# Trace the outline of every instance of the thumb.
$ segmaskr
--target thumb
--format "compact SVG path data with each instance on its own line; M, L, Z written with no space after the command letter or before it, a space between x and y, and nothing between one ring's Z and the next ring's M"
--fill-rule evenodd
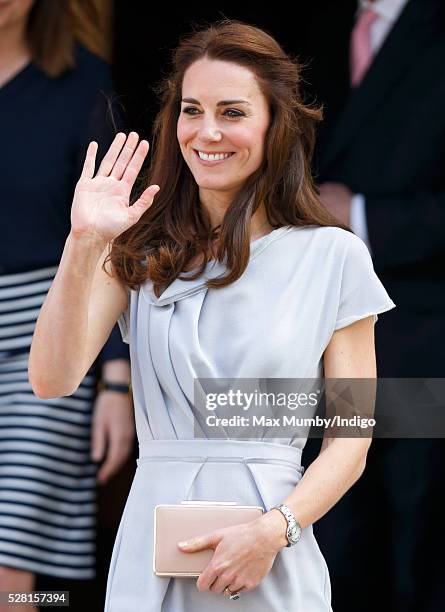
M201 550L210 548L214 549L222 538L222 534L217 531L213 532L189 539L189 540L178 542L178 546L185 552L193 552Z
M106 441L105 430L103 426L99 420L94 420L92 430L91 455L92 461L98 462L102 460L104 456Z
M158 193L160 189L159 185L150 185L142 194L136 202L134 202L132 206L129 207L129 210L135 218L134 222L137 222L142 215L152 204L154 197Z

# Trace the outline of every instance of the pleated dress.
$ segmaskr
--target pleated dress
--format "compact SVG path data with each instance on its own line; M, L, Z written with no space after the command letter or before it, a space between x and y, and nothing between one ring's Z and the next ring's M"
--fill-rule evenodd
M157 299L150 280L129 293L129 305L118 321L124 339L130 346L133 394L139 450L137 468L117 534L109 570L105 607L105 612L209 612L221 612L236 609L252 612L327 612L332 610L329 572L310 525L304 529L298 545L280 550L269 573L255 589L244 592L236 603L222 595L196 589L196 578L157 577L153 571L153 515L156 504L170 504L188 500L220 500L261 506L267 511L287 497L302 478L301 454L307 439L300 431L276 438L270 432L247 438L225 436L224 428L219 428L219 437L198 420L194 402L195 379L321 379L323 375L323 354L334 331L370 315L376 316L395 307L374 270L369 251L361 239L342 228L310 226L300 228L284 226L251 243L249 264L239 280L221 289L207 289L205 280L225 274L224 263L211 261L197 280L176 279Z

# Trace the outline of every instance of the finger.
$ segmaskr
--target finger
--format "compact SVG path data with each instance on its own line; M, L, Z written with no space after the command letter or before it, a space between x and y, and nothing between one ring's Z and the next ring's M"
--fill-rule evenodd
M244 583L243 585L242 579L238 578L233 579L231 583L227 585L226 585L232 593L235 592L245 590Z
M132 217L132 221L133 223L137 222L144 212L152 205L155 195L159 192L160 188L158 185L151 185L145 190L137 201L130 206L128 210Z
M128 164L122 177L122 180L127 183L130 189L132 188L137 177L141 169L149 149L149 143L145 140L141 140L137 148Z
M98 148L97 142L93 141L90 142L86 152L86 155L81 174L81 178L92 178L94 174L95 167L96 155Z
M210 585L209 590L216 594L220 594L229 595L225 590L229 585L230 590L233 591L230 587L230 579L223 573L218 576L216 580Z
M99 482L103 483L107 481L117 470L120 463L117 457L114 457L108 454L106 460L102 465L98 473L97 477Z
M93 421L92 433L91 452L91 456L92 460L98 462L102 460L105 454L106 440L105 431L103 427L100 423L100 421Z
M111 175L118 180L121 179L126 169L128 164L132 157L137 146L139 139L139 135L135 132L131 132L128 137L126 142L112 170Z
M203 591L211 588L215 582L218 578L216 571L212 566L210 562L201 574L197 580L196 585L199 591Z
M101 467L98 474L98 478L99 482L103 483L116 473L123 462L124 457L122 455L120 447L117 440L115 442L111 441L107 454L106 460Z
M97 176L109 176L117 159L122 148L127 138L125 133L119 132L115 137L106 154L102 160L97 173Z
M193 552L209 548L215 548L223 536L217 532L212 532L210 533L201 535L191 539L177 543L184 552Z

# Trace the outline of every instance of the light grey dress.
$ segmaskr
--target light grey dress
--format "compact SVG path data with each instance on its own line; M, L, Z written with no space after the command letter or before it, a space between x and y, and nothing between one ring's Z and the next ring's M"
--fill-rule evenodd
M194 281L176 280L156 299L149 280L137 291L130 291L129 307L119 319L122 336L130 345L135 415L139 445L138 465L116 538L108 578L105 612L221 612L235 609L252 612L331 612L331 590L328 569L313 534L312 526L305 528L299 544L279 551L271 570L255 589L243 593L240 600L233 602L223 595L197 590L195 578L155 577L152 567L153 543L153 507L161 503L178 503L186 499L234 501L243 504L261 505L266 510L286 499L302 476L301 455L306 439L302 437L243 439L199 439L194 437L193 378L305 378L320 379L323 375L323 353L334 331L362 318L389 310L395 306L375 273L367 246L357 236L340 228L309 226L302 228L282 227L251 243L250 261L242 277L223 289L205 289L205 279L223 274L224 264L208 262L204 276Z

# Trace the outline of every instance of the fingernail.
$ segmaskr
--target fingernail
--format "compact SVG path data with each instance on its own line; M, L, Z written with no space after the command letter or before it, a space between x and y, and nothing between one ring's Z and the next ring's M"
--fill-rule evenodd
M180 545L178 546L185 547L189 545L189 542L187 541L183 541L178 543Z

